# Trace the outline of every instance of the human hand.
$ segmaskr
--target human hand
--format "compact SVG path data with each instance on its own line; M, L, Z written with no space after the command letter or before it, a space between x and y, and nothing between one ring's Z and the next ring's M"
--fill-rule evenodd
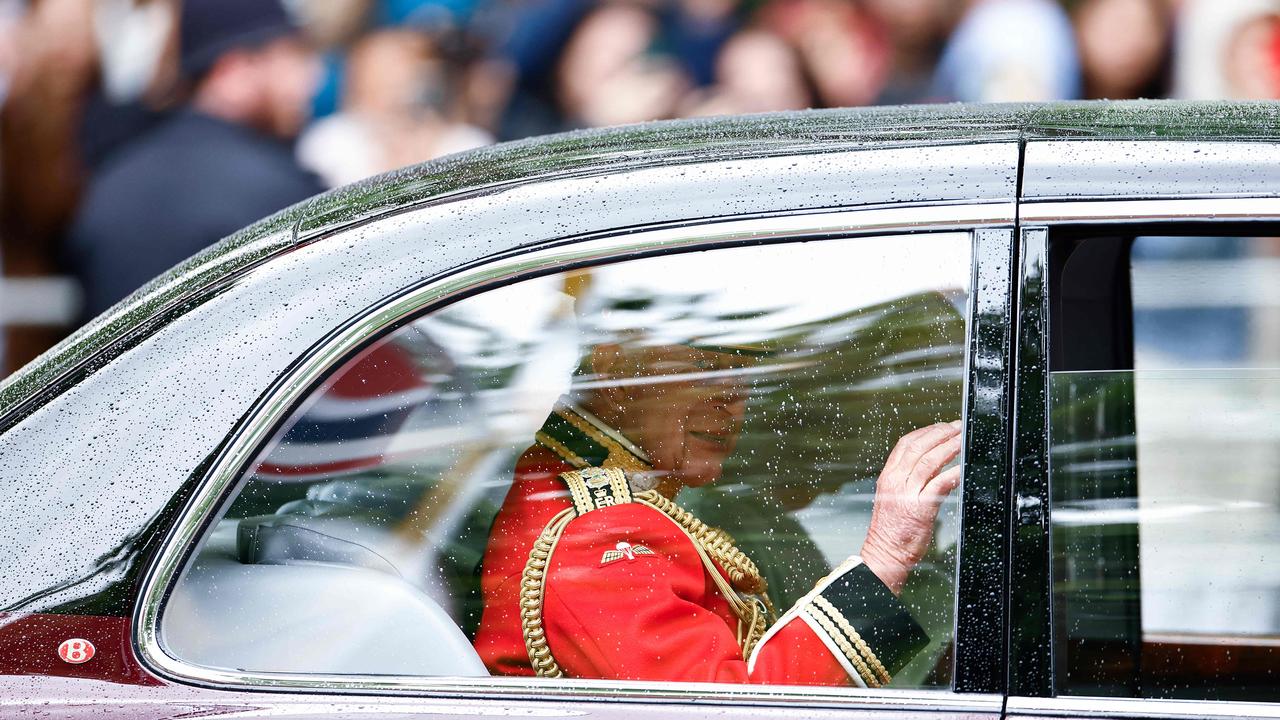
M863 563L896 594L900 592L908 574L925 553L932 539L933 527L941 502L961 481L961 466L940 470L959 455L962 445L961 422L949 423L940 423L916 430L903 436L893 448L877 481L872 517L861 555Z

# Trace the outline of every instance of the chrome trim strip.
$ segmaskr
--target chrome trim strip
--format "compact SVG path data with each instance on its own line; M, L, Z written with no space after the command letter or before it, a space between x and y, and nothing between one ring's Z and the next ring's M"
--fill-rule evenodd
M169 534L148 573L134 617L136 651L146 667L172 680L228 689L321 690L328 692L464 693L469 696L535 699L586 698L614 700L789 704L799 701L844 706L863 704L901 708L1000 711L1002 696L958 695L945 691L882 691L859 693L841 688L791 688L698 683L669 684L659 689L632 682L593 680L565 680L553 687L531 678L479 678L367 677L277 673L254 673L197 666L168 655L159 640L159 620L165 596L181 570L184 550L197 540L200 527L218 507L226 489L238 479L263 442L313 383L370 337L412 315L449 301L463 293L511 282L524 276L588 264L706 247L811 238L930 231L968 231L975 228L1013 225L1015 206L1012 202L845 210L801 215L706 222L551 245L535 251L517 252L443 276L372 309L326 340L276 385L227 444Z
M1230 198L1213 198L1136 200L1100 200L1025 202L1020 207L1020 222L1024 224L1058 224L1172 222L1199 220L1226 221L1255 220L1280 220L1280 197L1262 197Z
M1049 717L1164 718L1280 718L1280 704L1258 702L1104 698L1098 697L1059 697L1053 698L1009 697L1005 709L1009 716L1035 715Z

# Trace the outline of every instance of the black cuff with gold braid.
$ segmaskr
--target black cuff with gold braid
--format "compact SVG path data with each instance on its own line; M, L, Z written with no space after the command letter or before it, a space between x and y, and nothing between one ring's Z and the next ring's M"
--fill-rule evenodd
M904 605L866 565L858 565L830 581L812 601L805 610L843 650L869 687L885 685L911 658L928 644L929 638Z

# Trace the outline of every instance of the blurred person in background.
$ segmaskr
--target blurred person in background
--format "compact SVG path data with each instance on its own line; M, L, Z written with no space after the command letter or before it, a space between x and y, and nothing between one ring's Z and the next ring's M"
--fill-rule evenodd
M1173 96L1184 99L1211 100L1239 97L1250 92L1242 85L1248 85L1248 78L1239 75L1240 71L1228 69L1233 65L1238 68L1251 64L1239 45L1259 38L1257 34L1240 32L1247 24L1261 17L1280 12L1280 0L1182 0L1177 9L1173 72ZM1254 70L1265 70L1265 65L1254 65Z
M691 85L689 79L671 55L652 51L661 33L660 19L654 9L642 3L618 1L602 3L587 14L577 26L566 44L555 71L555 88L561 112L569 125L575 127L596 127L675 117L678 104Z
M0 0L0 107L2 107L6 98L12 76L17 66L18 58L16 47L19 40L18 34L23 16L24 4L22 0Z
M685 117L796 110L812 107L813 98L797 53L794 48L777 36L764 30L747 30L733 35L719 54L716 63L715 84L708 89L691 94L686 100L686 107L681 114Z
M884 92L890 69L891 48L880 25L860 4L839 0L772 0L758 12L761 24L783 37L798 50L804 72L814 90L814 105L821 107L847 107L871 104Z
M330 187L347 184L378 173L491 143L491 135L460 120L459 86L466 78L464 65L446 56L429 34L411 29L382 29L364 36L353 45L346 60L341 110L319 120L308 128L298 143L298 157L303 165L318 173Z
M302 26L317 52L322 66L321 79L312 100L312 115L318 119L338 110L340 95L346 59L351 47L367 29L372 13L372 0L289 0L291 11Z
M515 79L515 90L501 122L500 137L510 139L567 129L667 118L680 115L680 109L698 107L709 85L720 82L720 53L742 25L746 4L730 0L531 0L518 4L498 5L507 11L497 48L498 54L509 62Z
M741 26L741 3L737 0L677 0L669 4L664 44L669 47L693 85L703 87L712 84L715 80L718 58L722 50Z
M81 113L78 140L80 159L87 174L91 174L116 151L160 122L176 100L175 93L179 82L177 22L180 0L98 0L94 3L93 26L98 58L97 82L87 98Z
M19 58L16 48L18 41L23 9L20 0L0 0L0 110L4 107L13 75L17 68ZM4 374L6 367L5 359L6 337L0 332L0 377ZM4 243L0 241L0 277L4 268ZM0 195L3 194L5 179L2 165L0 165ZM4 308L0 303L0 316L2 316ZM0 302L4 299L0 295Z
M587 0L525 0L517 4L504 4L506 12L498 13L491 30L494 40L496 58L508 67L512 80L511 93L500 116L497 135L500 139L511 140L565 128L557 106L553 79L555 66L576 25L589 7Z
M184 0L180 25L181 71L191 90L185 106L114 154L93 174L68 236L68 250L84 288L86 316L96 315L169 267L252 222L323 190L319 180L296 164L290 143L306 122L319 73L319 65L279 0Z
M956 24L965 4L954 0L864 0L865 6L885 37L891 54L890 65L880 93L875 102L879 104L896 104L926 102L931 99L933 73L949 33Z
M1229 97L1236 99L1259 100L1272 100L1280 98L1280 12L1267 11L1255 14L1236 25L1228 43L1224 60L1224 71Z
M98 64L93 32L93 0L43 0L32 5L12 33L13 66L3 114L3 164L6 177L23 179L23 183L6 182L3 209L5 242L19 244L45 244L57 236L74 206L80 183L80 168L75 146L80 107L93 84Z
M1084 0L1074 12L1083 80L1084 97L1091 99L1124 99L1165 97L1168 90L1172 23L1171 10L1166 0Z
M1072 25L1063 8L1052 0L969 0L967 11L947 43L935 77L933 95L935 99L973 102L1075 100L1080 94L1080 74Z
M0 249L4 259L4 278L35 278L57 274L58 245L80 194L83 172L76 144L82 106L95 81L97 62L93 22L94 0L35 0L5 7L11 26L2 51L8 65L5 97L0 112ZM0 364L0 375L25 363L60 339L65 331L58 327L12 324L14 315L29 308L8 308L5 313L6 353Z

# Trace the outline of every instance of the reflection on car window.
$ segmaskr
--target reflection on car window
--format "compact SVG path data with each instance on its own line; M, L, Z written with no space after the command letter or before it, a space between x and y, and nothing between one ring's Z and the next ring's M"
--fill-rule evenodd
M1051 485L1054 494L1055 604L1059 691L1071 694L1204 699L1280 700L1273 676L1280 667L1280 571L1271 559L1280 530L1280 320L1280 240L1254 237L1140 237L1130 240L1103 237L1076 244L1063 264L1055 319L1061 329L1051 381Z
M945 688L950 685L958 512L958 462L970 257L969 235L952 233L723 249L624 262L533 279L467 298L383 336L337 369L299 405L250 469L180 579L162 615L161 638L169 653L192 664L238 671L408 676L512 676ZM903 583L861 558L879 475L909 456L917 494L930 499L914 509L923 525ZM882 483L879 513L914 511Z

